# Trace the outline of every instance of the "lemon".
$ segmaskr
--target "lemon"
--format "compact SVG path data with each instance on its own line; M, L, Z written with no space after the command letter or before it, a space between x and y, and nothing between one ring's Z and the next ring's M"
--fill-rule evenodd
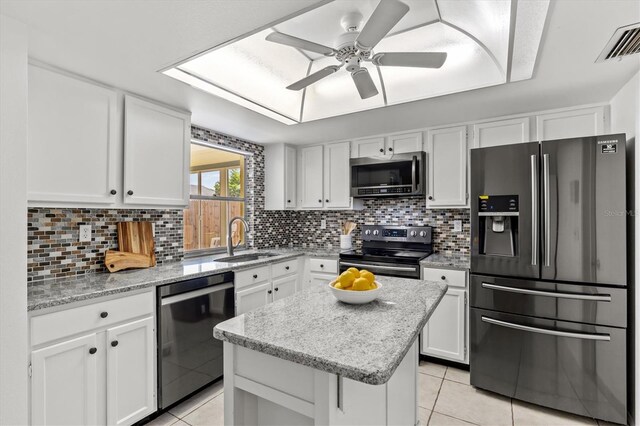
M333 287L337 289L343 289L342 284L339 282L336 281L332 283Z
M352 273L353 273L355 278L359 278L360 277L360 273L358 269L354 267L351 267L346 270L348 271Z
M375 280L375 275L372 273L366 270L364 270L360 272L360 278L365 278L368 280L369 284L373 284Z
M345 289L351 286L356 278L354 274L353 273L349 271L344 271L337 279L337 281L341 284L343 289Z
M356 278L354 282L352 288L352 290L357 291L365 291L370 289L370 284L366 278Z

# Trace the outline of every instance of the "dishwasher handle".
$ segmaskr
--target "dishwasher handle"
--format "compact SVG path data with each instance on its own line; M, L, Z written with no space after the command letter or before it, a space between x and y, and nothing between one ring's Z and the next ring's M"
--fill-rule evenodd
M187 300L225 290L234 287L234 283L230 282L217 285L183 293L167 297L161 298L161 306L171 305L179 302Z

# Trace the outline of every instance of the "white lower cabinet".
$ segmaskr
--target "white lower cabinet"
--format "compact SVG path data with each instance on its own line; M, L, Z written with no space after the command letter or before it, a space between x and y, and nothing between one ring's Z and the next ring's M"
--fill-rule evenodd
M422 332L420 352L425 355L452 361L468 364L468 337L467 276L466 271L431 268L423 268L423 280L438 280L446 283L449 287L442 300L433 313Z
M312 258L314 257L308 259L308 265L307 267L308 273L305 279L306 285L312 287L327 284L337 277L339 267L337 259L325 258Z
M153 309L154 301L153 292L150 292L31 317L31 423L35 425L61 424L108 425L132 424L156 411L156 370L155 365L156 351ZM49 326L62 323L72 324L67 335ZM105 325L96 327L102 320Z
M296 275L291 275L291 276L273 280L272 287L273 285L273 300L279 300L291 295L295 293L297 285L298 279L297 273Z
M250 287L236 292L236 315L240 315L265 305L272 301L271 293L272 284L270 281L262 284Z

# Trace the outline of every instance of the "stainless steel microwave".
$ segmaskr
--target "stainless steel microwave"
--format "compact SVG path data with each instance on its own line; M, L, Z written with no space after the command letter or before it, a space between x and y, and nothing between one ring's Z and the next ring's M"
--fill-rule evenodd
M396 154L387 158L378 157L358 158L350 159L351 183L351 196L358 198L387 197L401 197L424 196L426 192L425 178L426 164L426 154L422 152L413 152L411 153Z

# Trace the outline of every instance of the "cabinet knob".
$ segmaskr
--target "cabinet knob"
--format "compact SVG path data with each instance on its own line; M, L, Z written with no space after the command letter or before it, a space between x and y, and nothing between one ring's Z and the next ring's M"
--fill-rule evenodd
M446 276L442 275L444 276L441 276L441 280L446 280Z
M287 200L287 203L291 203L291 200Z
M325 202L328 203L329 203L329 199L326 199Z
M320 199L317 201L320 203L322 203L322 200Z
M285 269L288 270L291 268L288 266L286 266Z
M388 151L393 151L393 149L394 148L390 147L389 146Z
M106 318L108 316L108 312L104 311L106 312L101 312L100 315L101 318Z
M278 288L274 288L275 292L276 291L280 290Z
M110 192L111 195L116 195L117 193L118 192L114 189L113 188Z
M255 273L253 276L254 279L257 279L258 277L257 273L256 275Z
M114 347L116 347L117 346L119 342L116 340L115 340L111 342L111 346Z
M135 193L131 190L128 190L127 193L130 197L132 195Z
M272 294L272 290L268 290L267 292L268 294Z
M89 349L89 353L93 355L94 354L97 352L97 348L93 347Z
M381 148L379 150L381 153L385 151L383 150L385 149Z
M428 196L428 197L429 200L433 200L433 197L432 196Z
M322 264L321 263L320 268L324 268L324 265Z

